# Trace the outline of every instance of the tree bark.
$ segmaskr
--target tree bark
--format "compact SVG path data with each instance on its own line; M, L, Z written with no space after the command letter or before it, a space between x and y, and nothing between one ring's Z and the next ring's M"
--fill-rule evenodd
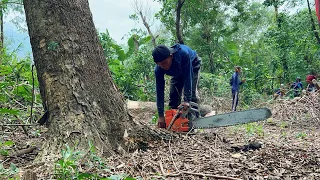
M157 37L152 33L149 22L148 23L147 17L148 15L151 16L150 12L152 11L148 8L148 5L144 6L144 2L143 2L140 0L135 0L133 6L135 10L135 13L139 15L143 23L143 24L147 30L147 31L149 35L152 39L152 43L155 48L156 46L156 41Z
M152 43L155 48L156 46L156 38L153 34L150 28L150 26L146 19L146 18L142 13L142 11L139 11L139 14L143 22L143 23L147 30L149 35L150 35L152 39Z
M114 150L127 147L124 136L125 132L132 134L136 133L135 125L129 115L122 96L112 79L110 72L106 63L103 50L98 39L87 0L24 0L24 5L31 44L40 87L40 91L44 107L49 113L48 125L49 129L47 139L43 146L43 151L40 158L50 154L55 154L59 153L61 148L66 144L79 150L88 150L88 141L92 142L100 154L110 155L114 154Z
M180 27L181 13L181 9L185 1L186 0L178 0L176 11L176 34L178 41L178 43L183 44L184 44L183 38L182 35L182 31Z
M4 25L3 20L3 10L1 6L0 9L0 54L2 51L3 46L4 48L4 36L3 23ZM0 64L2 63L0 59Z
M280 21L278 18L279 16L278 10L278 6L276 5L274 5L275 15L275 19L278 26L279 28L281 26Z
M307 0L309 14L311 22L312 28L313 31L316 39L317 39L317 42L320 46L320 40L318 32L316 29L315 23L313 17L310 6L309 0Z

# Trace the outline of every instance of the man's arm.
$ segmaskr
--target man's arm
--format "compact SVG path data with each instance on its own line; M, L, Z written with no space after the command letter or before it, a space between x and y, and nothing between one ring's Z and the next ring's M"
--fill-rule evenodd
M155 69L156 85L156 95L157 105L158 113L159 117L164 117L164 85L165 87L164 73L158 68L160 67L156 67Z
M184 80L184 101L186 102L190 102L192 98L192 76L193 72L191 59L187 53L182 53L184 54L181 54L182 71L183 71L182 75Z

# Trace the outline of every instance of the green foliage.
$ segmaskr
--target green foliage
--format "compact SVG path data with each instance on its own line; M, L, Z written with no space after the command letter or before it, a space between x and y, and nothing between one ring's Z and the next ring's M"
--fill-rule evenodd
M214 75L214 74L202 72L200 75L199 84L199 89L201 89L201 91L209 96L210 94L213 95L220 97L224 97L230 94L231 91L229 83L229 80L232 75L231 73L227 75L227 74Z
M260 125L256 123L250 123L243 125L245 127L246 133L247 135L251 136L256 134L260 136L263 136L264 134L264 132L263 125Z
M9 148L14 145L14 142L10 140L4 142L0 141L0 154L3 156L8 156L9 154Z
M297 138L303 139L307 137L307 134L304 132L300 132L296 135L296 139Z
M57 177L56 178L60 180L65 179L73 179L74 175L75 176L78 178L80 177L78 176L83 176L83 174L78 172L79 171L76 163L81 157L81 152L77 151L75 151L68 146L66 144L66 148L65 150L61 150L62 159L58 160L55 166L54 170L57 175L56 174Z
M16 180L20 179L17 176L20 170L19 171L19 167L18 169L15 164L11 163L9 168L5 168L1 162L0 165L0 178L3 179Z
M145 36L142 34L132 34L127 43L128 47L127 51L122 47L117 44L109 35L107 31L106 33L99 33L100 40L106 56L107 62L113 78L116 84L125 97L134 100L155 100L155 89L154 87L155 83L153 75L154 62L150 58L150 54L151 48L148 44L152 38L149 36Z
M282 123L281 121L280 128L282 129L287 128L289 125L289 123L285 121L283 121Z
M156 113L152 116L151 123L152 124L156 124L158 120L159 116L158 113Z
M86 153L78 151L66 145L66 149L61 150L62 158L58 160L55 164L54 172L56 176L55 178L59 180L69 180L73 179L80 180L108 180L135 180L135 178L128 177L128 175L124 174L116 175L112 175L108 177L99 176L98 172L110 173L110 170L103 161L96 153L96 149L90 141L89 143L89 151ZM83 171L84 167L92 170L88 172ZM92 172L93 169L96 172ZM85 158L87 159L85 163Z
M42 103L39 92L38 87L39 86L36 75L36 72L34 72L34 76L35 81L33 82L32 73L32 63L30 59L18 59L14 53L8 54L4 48L1 55L0 53L1 62L0 69L1 74L0 85L1 88L0 93L0 101L1 105L0 110L0 117L10 120L15 116L20 116L23 120L28 118L22 118L30 115L30 106L32 102L32 91L33 89L32 84L34 83L35 89L35 100L34 105L40 107ZM35 111L34 115L40 115L40 112L37 112L37 110L32 110Z
M243 96L243 105L250 106L263 94L272 95L274 90L282 83L286 84L294 81L297 76L304 77L311 72L315 72L320 68L320 64L317 60L320 56L319 49L314 37L314 33L311 28L311 22L307 9L300 9L295 13L290 14L285 11L279 11L277 15L277 21L274 20L274 8L266 8L266 6L270 6L279 8L283 6L289 10L297 5L301 4L302 0L281 0L271 1L267 0L263 3L256 1L219 1L215 2L190 0L184 2L181 12L181 26L186 44L197 51L203 60L202 73L211 73L213 78L219 75L227 76L233 69L233 65L239 65L243 67L243 76L247 81L242 89L244 91ZM171 33L175 37L175 9L177 5L176 0L164 1L159 0L162 4L162 9L155 15ZM229 91L227 86L222 85L226 88L218 93L216 87L206 81L210 75L206 74L200 81L200 86L205 87L204 91L209 91L217 96L221 96L221 92L225 92ZM201 86L201 81L205 81Z

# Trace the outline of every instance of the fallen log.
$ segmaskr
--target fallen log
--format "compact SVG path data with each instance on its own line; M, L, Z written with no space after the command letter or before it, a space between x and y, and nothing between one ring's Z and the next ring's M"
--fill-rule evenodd
M139 114L144 112L155 113L157 112L157 109L156 102L152 102L134 101L128 100L127 103L127 107L130 112L134 114ZM209 105L201 105L201 103L199 107L201 116L205 116L207 114L212 112L213 110L213 108Z

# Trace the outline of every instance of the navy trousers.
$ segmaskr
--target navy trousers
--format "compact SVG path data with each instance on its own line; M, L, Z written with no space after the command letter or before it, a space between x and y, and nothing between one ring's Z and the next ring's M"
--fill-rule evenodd
M232 111L236 111L236 108L238 104L238 97L239 91L232 90L232 99L233 97L232 106Z

